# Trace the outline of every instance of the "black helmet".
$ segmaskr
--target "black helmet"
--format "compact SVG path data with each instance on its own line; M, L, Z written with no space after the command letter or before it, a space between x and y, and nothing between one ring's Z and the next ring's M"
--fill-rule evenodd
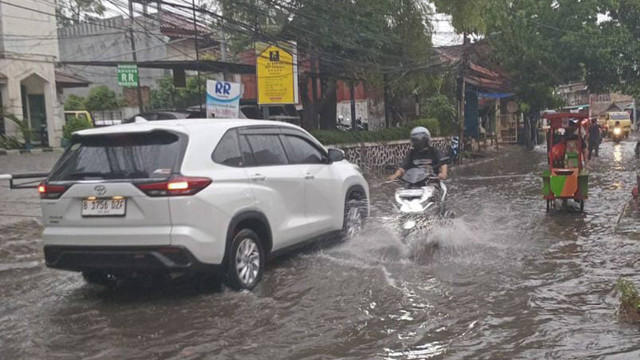
M424 127L416 127L411 130L410 135L411 143L414 149L421 151L430 145L431 138L430 133L428 129Z

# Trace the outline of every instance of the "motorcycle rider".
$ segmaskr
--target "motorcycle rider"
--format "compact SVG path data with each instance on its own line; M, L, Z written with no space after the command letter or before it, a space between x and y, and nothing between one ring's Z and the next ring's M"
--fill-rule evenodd
M414 127L410 133L410 138L412 147L402 164L396 171L396 172L387 179L391 181L400 178L408 170L417 166L415 163L416 159L427 164L438 165L442 156L441 155L438 149L432 146L430 133L428 129L424 127ZM438 172L438 178L441 180L447 180L447 165L443 164L433 169Z

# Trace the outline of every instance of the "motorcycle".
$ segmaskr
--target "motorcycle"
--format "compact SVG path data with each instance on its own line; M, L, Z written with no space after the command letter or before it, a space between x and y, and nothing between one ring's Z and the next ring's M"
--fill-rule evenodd
M624 134L621 127L617 126L613 128L612 135L612 139L616 144L621 142L624 137Z
M396 208L400 215L398 218L398 225L402 241L406 242L409 236L416 231L427 231L438 225L442 224L444 220L453 218L453 213L446 208L447 187L444 182L438 179L434 172L432 167L424 164L415 164L417 167L407 170L401 179L405 186L396 190L395 194ZM445 158L437 165L442 165L448 162L449 158Z
M449 155L451 162L455 164L456 163L458 162L459 150L459 138L455 135L451 140Z

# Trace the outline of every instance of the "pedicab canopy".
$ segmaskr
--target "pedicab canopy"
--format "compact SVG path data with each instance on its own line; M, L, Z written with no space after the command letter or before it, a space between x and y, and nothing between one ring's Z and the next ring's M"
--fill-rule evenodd
M561 128L565 128L571 125L570 122L572 120L577 120L579 125L584 127L588 126L589 118L589 114L566 112L562 112L558 113L545 113L541 116L548 121L548 127L554 129Z

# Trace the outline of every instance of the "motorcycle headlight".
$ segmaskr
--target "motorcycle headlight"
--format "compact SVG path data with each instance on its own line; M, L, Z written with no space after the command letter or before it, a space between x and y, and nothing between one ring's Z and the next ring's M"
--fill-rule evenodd
M621 133L621 129L619 128L615 128L613 131L615 135L620 135Z
M407 220L402 226L404 230L409 230L413 229L416 225L416 221L412 220Z

